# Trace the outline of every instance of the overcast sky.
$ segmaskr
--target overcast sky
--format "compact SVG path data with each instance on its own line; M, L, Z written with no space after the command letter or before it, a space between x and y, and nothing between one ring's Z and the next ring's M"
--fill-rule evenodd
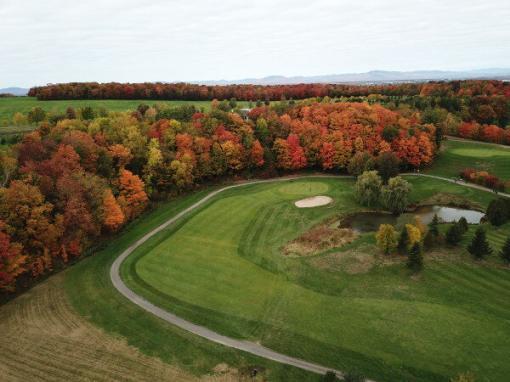
M130 0L0 0L0 87L41 85L48 83L76 81L123 82L237 79L273 75L312 75L383 70L475 69L493 67L510 67L510 0L363 0L259 0L255 1L155 0L150 1Z

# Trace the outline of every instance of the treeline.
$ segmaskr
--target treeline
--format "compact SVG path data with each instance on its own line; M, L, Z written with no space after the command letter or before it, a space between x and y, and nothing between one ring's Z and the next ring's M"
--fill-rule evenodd
M44 86L31 88L28 95L36 97L41 100L84 99L140 99L163 100L220 100L234 98L245 101L293 99L302 99L316 97L341 97L379 95L392 96L452 97L464 97L501 95L510 98L510 84L502 81L476 80L462 81L414 83L371 85L339 84L306 84L284 85L232 85L216 86L181 83L98 83L95 82L51 84Z
M30 283L39 276L65 266L69 261L80 257L93 245L141 214L152 200L162 199L193 188L204 181L233 176L273 176L279 172L311 168L342 172L348 170L355 173L371 168L381 154L392 157L392 163L406 167L417 167L431 163L435 148L435 128L431 125L421 125L416 117L406 118L381 106L356 103L312 103L293 106L287 103L253 109L245 120L238 114L221 110L216 102L209 113L195 112L189 119L185 108L173 108L165 111L142 105L130 113L113 113L88 119L82 117L91 115L68 108L65 119L41 123L37 130L28 134L9 152L0 154L0 288L11 291ZM169 115L182 116L182 120L164 118Z

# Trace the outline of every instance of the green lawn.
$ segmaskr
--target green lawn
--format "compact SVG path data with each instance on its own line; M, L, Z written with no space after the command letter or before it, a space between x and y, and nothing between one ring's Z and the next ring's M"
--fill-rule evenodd
M412 278L401 262L382 264L373 247L373 235L367 234L337 253L330 252L310 258L286 258L280 254L280 247L314 224L329 216L357 209L352 193L352 181L335 179L310 179L283 183L256 185L228 191L175 227L162 232L141 247L123 264L122 275L130 287L157 304L181 316L225 334L257 341L275 350L340 369L356 368L378 381L412 380L421 381L445 381L454 374L471 370L482 380L505 381L510 371L507 360L510 355L510 274L494 260L483 265L477 264L463 252L457 257L436 260L426 259L426 268L420 278ZM412 199L418 202L440 191L458 194L485 206L493 195L436 180L411 178L414 188ZM324 194L334 198L335 206L310 209L296 209L291 202L304 196ZM352 256L353 249L364 253L363 262L372 257L372 266L345 267L344 256L355 263L360 259ZM502 229L501 238L510 231L510 227Z
M194 104L199 108L203 108L207 111L210 107L210 101L197 101L177 100L171 101L149 100L67 100L45 101L39 101L34 97L8 97L4 98L0 98L0 126L5 126L10 124L13 116L16 112L20 112L24 114L28 113L31 109L38 106L49 112L64 112L70 106L78 109L86 106L90 106L97 109L102 107L109 111L121 111L134 110L139 104L144 103L150 105L157 103L168 105ZM247 102L240 102L241 105L247 105Z
M447 140L443 142L443 146L438 156L431 167L428 171L429 173L448 177L458 177L461 170L469 167L482 170L486 170L490 172L504 180L510 180L510 147L506 149L497 145L478 143Z
M315 374L248 355L201 339L164 322L134 305L117 292L110 283L109 270L114 259L134 241L140 238L147 232L156 227L206 194L202 191L164 203L131 224L121 234L109 241L107 246L90 257L81 261L66 271L64 287L76 311L107 332L126 339L130 345L139 349L145 354L157 357L168 363L175 365L199 376L210 372L217 365L226 363L236 368L258 365L267 369L265 375L269 381L284 381L289 380L317 382L321 379ZM77 375L81 370L76 370Z

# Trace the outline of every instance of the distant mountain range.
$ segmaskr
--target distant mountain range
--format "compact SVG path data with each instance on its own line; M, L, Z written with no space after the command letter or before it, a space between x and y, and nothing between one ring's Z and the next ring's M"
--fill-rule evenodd
M234 80L186 81L190 83L210 85L250 84L259 85L268 85L312 83L378 84L408 82L441 81L475 79L493 79L510 81L510 68L489 68L466 71L450 71L434 70L428 71L424 70L414 71L386 71L378 70L361 73L351 73L309 76L293 76L289 77L276 75L259 78L250 78ZM10 87L6 88L0 88L0 94L7 93L19 96L26 96L30 89L17 87Z
M17 96L26 96L29 90L30 89L25 88L15 87L10 87L6 88L0 88L0 94L11 94Z
M382 71L378 70L361 73L352 73L310 76L296 76L292 77L278 76L270 76L262 78L252 78L236 80L191 81L194 83L212 85L245 84L268 85L287 84L310 83L382 83L405 82L413 82L437 80L485 79L493 79L510 80L510 68L491 68L489 69L483 69L467 71L442 71L438 70L428 71Z

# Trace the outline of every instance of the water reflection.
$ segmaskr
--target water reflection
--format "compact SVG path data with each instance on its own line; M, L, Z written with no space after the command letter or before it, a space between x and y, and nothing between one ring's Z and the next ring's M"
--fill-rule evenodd
M407 223L413 223L417 216L423 224L429 224L436 213L441 223L449 223L457 221L464 216L469 224L478 224L483 217L484 213L474 210L440 206L423 206L412 212L403 213L399 216L395 216L391 214L379 212L362 212L351 215L343 225L348 226L359 233L377 231L380 224L389 224L394 225L398 228Z

